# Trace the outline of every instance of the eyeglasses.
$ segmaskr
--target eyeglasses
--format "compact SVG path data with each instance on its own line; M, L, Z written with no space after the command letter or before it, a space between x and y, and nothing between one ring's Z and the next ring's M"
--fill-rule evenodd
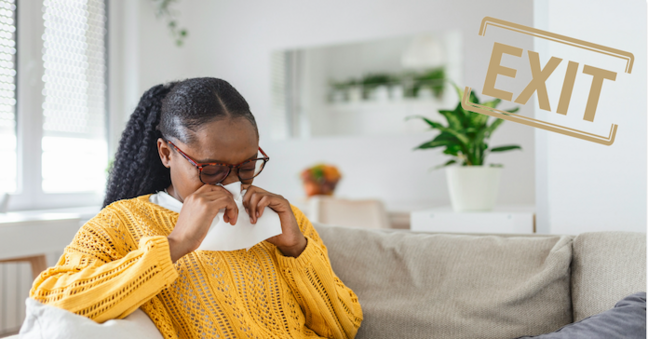
M264 157L260 158L250 159L236 165L232 165L223 163L198 163L181 150L174 144L170 141L166 140L170 145L186 159L199 170L200 181L205 184L215 185L223 181L229 174L232 169L237 169L237 175L242 183L243 182L252 179L260 174L269 158L263 150L259 146L259 150Z

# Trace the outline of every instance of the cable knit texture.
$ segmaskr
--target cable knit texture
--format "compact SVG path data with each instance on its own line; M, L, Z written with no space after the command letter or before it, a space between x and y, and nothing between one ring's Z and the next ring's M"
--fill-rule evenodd
M121 200L109 205L80 229L55 267L49 268L35 280L30 293L31 298L90 318L100 323L110 319L122 319L140 307L150 317L165 338L354 338L362 320L362 311L356 295L338 279L331 267L326 248L313 226L299 209L291 205L301 230L309 242L298 258L286 257L273 245L264 240L249 250L225 251L194 251L172 264L167 238L180 215L148 201L150 194L132 199Z

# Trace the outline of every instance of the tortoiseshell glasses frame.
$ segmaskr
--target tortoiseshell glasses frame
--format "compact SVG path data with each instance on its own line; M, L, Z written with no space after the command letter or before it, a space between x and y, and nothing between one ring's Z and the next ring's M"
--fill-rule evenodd
M199 170L199 175L200 181L204 184L218 185L218 184L228 177L232 169L236 169L236 173L241 182L253 179L254 177L258 176L265 167L265 165L270 159L260 146L258 149L264 157L261 158L249 159L241 163L234 165L222 163L198 163L190 157L178 147L170 141L166 140L170 145L188 161ZM254 171L251 176L241 177L240 169L243 165L254 163L255 167ZM251 169L243 169L247 171L251 171ZM260 159L264 163L259 163ZM255 168L260 164L260 168ZM226 172L223 170L227 168ZM209 169L206 172L205 169Z

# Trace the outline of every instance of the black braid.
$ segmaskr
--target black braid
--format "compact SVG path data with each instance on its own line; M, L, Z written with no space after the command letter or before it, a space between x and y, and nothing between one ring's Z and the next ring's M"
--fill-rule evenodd
M170 171L162 164L157 149L157 138L172 138L187 143L193 143L193 132L205 123L227 117L242 117L249 120L259 136L255 120L245 99L226 81L215 78L194 78L183 81L154 86L143 94L138 105L130 118L122 135L113 166L110 171L103 207L122 199L128 199L163 190L171 184Z

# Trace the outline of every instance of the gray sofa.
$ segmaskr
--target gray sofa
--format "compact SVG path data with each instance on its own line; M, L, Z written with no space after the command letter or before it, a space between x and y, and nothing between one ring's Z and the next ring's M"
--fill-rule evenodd
M610 232L586 233L577 236L561 235L472 235L415 233L397 230L373 230L327 226L313 223L327 247L334 272L357 294L363 309L364 319L356 339L403 338L471 338L497 338L508 339L551 332L565 325L612 308L617 301L633 293L646 290L646 235L638 233Z
M612 308L616 302L635 292L646 291L646 235L641 233L613 232L584 233L577 236L563 235L483 235L417 233L393 230L373 230L336 227L314 224L327 247L334 271L343 282L355 291L363 308L364 320L356 338L445 338L513 338L552 332L565 325Z

